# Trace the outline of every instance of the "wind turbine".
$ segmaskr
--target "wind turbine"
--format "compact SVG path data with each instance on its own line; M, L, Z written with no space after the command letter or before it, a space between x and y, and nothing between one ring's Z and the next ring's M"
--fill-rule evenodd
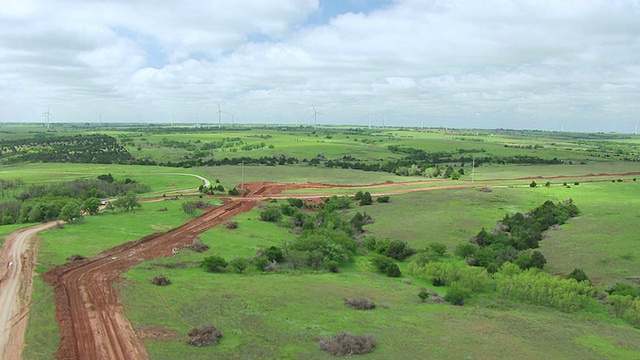
M562 122L561 125L561 132L564 132L564 122Z
M53 118L53 116L50 112L50 105L47 109L47 111L43 113L43 116L45 121L45 125L47 129L48 130L49 130L50 124L50 118Z
M635 129L635 135L639 134L638 133L638 127L640 124L636 124Z
M219 122L218 127L221 128L221 118L222 112L219 104L217 104L218 108L218 116Z
M97 112L97 113L99 120L100 127L102 127L102 114L99 112Z
M314 114L312 116L314 119L314 129L317 129L317 117L318 115L322 115L322 113L317 112L315 108L316 107L312 105L313 111L314 109Z
M369 129L373 128L372 127L372 115L369 115Z

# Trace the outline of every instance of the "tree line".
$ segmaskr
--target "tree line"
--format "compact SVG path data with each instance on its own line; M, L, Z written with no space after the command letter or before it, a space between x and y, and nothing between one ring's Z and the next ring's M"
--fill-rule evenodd
M97 179L87 179L53 184L31 185L15 196L16 200L8 201L0 203L0 224L6 224L40 222L60 219L68 221L78 218L84 213L91 215L97 213L102 198L117 197L114 201L106 204L108 208L112 210L118 208L124 211L128 211L138 206L136 194L149 191L149 187L128 178L123 180L115 180L111 174L99 175Z

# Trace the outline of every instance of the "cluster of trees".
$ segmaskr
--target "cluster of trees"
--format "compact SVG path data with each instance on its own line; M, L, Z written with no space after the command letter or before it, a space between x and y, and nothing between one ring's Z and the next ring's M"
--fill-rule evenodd
M558 204L548 201L529 213L523 214L506 215L489 234L484 228L469 242L461 244L455 249L455 256L466 260L466 264L446 258L446 245L438 243L432 243L416 255L413 262L409 264L409 271L416 276L430 280L434 286L451 286L445 300L457 305L464 304L464 299L474 294L497 288L504 298L555 307L564 311L573 311L583 308L593 291L587 276L582 270L576 269L565 279L556 278L539 271L544 267L546 260L541 252L534 250L542 238L542 232L554 225L559 225L579 213L576 206L569 200ZM540 289L549 288L548 293Z
M627 321L637 328L640 328L640 287L636 284L621 282L619 282L606 290L609 295L607 299L611 307L614 314L618 317Z
M6 224L40 222L59 219L70 221L81 217L83 213L91 215L97 213L101 203L100 198L113 197L117 196L116 200L107 204L107 208L111 210L118 208L124 211L128 211L140 206L138 202L136 193L148 191L148 187L129 179L117 181L110 174L101 176L94 180L89 179L48 185L34 185L29 187L15 196L17 200L0 203L0 224Z
M470 265L485 267L491 273L496 272L504 262L512 262L523 269L536 268L542 269L546 263L546 259L542 253L534 249L538 248L543 232L555 225L560 225L570 218L579 214L579 209L569 200L558 204L548 201L527 214L517 213L513 215L507 215L499 222L497 227L490 233L483 228L476 236L471 239L471 244L460 245L456 250L456 254L466 259Z
M129 163L135 158L113 137L101 134L66 136L54 136L47 134L39 134L32 138L5 141L0 152L0 161L6 164L24 162L82 163L116 164Z
M374 221L366 214L357 213L350 219L345 219L344 211L350 208L354 202L351 198L344 196L334 196L330 198L325 198L323 203L319 205L316 213L303 211L305 204L301 199L289 198L285 203L264 209L260 214L260 220L270 222L276 222L293 228L300 234L296 239L290 242L285 242L282 247L274 246L259 250L255 258L247 259L235 259L225 265L219 258L214 262L215 266L203 263L203 267L211 271L225 271L230 265L236 272L241 272L251 265L260 271L277 269L283 266L294 269L305 268L310 268L314 270L325 269L332 272L339 272L339 266L352 261L359 247L358 236L362 231L362 226ZM379 243L379 249L390 247L389 240Z
M509 157L489 156L480 156L460 155L467 153L484 153L485 149L458 149L453 152L427 152L421 149L391 145L387 148L394 153L404 155L404 157L383 162L366 162L350 156L345 156L339 159L325 161L325 166L370 171L387 172L405 176L417 176L438 177L458 179L465 173L463 168L465 163L470 163L474 162L476 167L486 163L509 164L559 164L563 162L557 158L545 159L537 157L518 155ZM452 167L451 163L460 163L461 167L457 170Z
M505 264L496 277L497 289L500 296L506 299L521 301L537 305L552 307L567 312L573 312L584 308L592 296L595 294L595 290L588 281L583 281L579 282L574 279L565 279L542 272L537 269L531 269L523 271L520 267L509 263Z

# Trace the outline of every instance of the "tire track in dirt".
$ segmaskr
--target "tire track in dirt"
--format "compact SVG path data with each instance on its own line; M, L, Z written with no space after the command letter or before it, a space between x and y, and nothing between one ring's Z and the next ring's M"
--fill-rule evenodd
M216 208L182 226L163 234L156 234L112 248L93 258L55 267L43 276L46 281L53 286L56 299L56 319L59 324L61 343L56 355L60 359L80 359L84 360L103 359L118 359L135 360L148 358L145 346L135 333L124 313L123 308L117 297L117 293L112 284L120 275L130 268L144 261L160 257L170 256L173 248L180 248L190 245L197 235L225 222L240 213L248 211L259 203L253 199L238 199Z

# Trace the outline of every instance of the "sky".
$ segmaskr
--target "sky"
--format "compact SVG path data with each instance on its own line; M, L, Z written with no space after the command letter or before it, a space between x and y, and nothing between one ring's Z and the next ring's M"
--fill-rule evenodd
M0 127L7 122L43 122L43 113L50 112L50 122L236 123L322 125L335 124L465 128L498 128L633 133L640 120L640 0L230 0L107 0L0 0Z

